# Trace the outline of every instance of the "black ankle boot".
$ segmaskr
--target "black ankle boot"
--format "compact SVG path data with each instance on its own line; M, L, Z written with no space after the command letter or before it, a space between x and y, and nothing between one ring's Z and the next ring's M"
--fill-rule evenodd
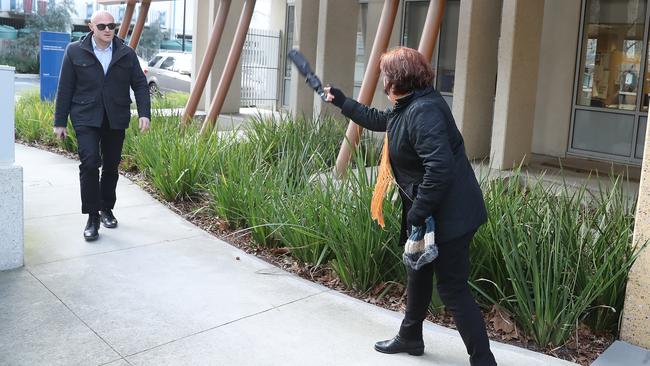
M93 241L97 239L99 235L98 232L100 225L100 218L99 214L89 214L88 220L84 232L84 239L87 241Z
M397 334L393 339L384 341L377 342L374 347L376 351L389 354L402 353L407 353L410 355L419 356L424 353L424 344L423 340L405 340L401 338Z
M118 224L117 220L113 214L111 209L106 209L101 211L100 219L104 227L109 228L116 228Z

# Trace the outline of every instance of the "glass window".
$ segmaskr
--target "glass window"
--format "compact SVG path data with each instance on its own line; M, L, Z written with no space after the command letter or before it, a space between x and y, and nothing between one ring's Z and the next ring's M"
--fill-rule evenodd
M625 110L635 110L639 91L638 81L645 21L646 0L588 0L586 4L580 70L580 76L577 104L584 106L600 107Z
M175 63L175 58L173 57L169 57L165 60L164 60L162 64L160 65L160 69L171 70L173 67Z
M368 3L360 3L356 43L356 53L354 77L354 83L353 98L358 98L365 71L366 61L366 54L367 46L365 43L367 32L367 23Z
M645 137L647 125L647 117L640 117L639 122L637 133L635 153L635 158L639 159L643 159L644 147Z
M650 47L648 47L648 52L645 65L645 77L643 81L643 97L641 107L641 111L647 112L648 110L650 94L650 72L649 68L650 64ZM645 139L645 134L641 136Z
M293 40L295 24L295 8L292 4L287 9L287 17L286 40L286 54L293 48ZM291 62L286 62L285 67L285 77L291 77Z
M150 60L148 64L149 67L153 67L162 57L163 56L156 56Z
M293 47L293 40L295 24L295 5L287 5L286 33L285 46L285 56ZM289 59L285 58L285 68L284 72L282 104L285 106L289 105L290 92L291 70L291 63Z
M630 157L633 146L632 141L634 134L635 117L629 114L606 112L607 111L576 110L574 125L574 132L572 144L573 147L580 150L620 156L621 157Z
M402 45L414 49L418 49L421 34L424 26L429 5L429 1L419 1L415 2L406 2L405 4L404 27L402 37Z
M447 93L453 93L454 84L458 29L460 5L460 0L451 0L446 4L438 42L438 48L434 56L433 64L436 75L436 87L440 92ZM405 4L404 27L402 37L402 45L412 48L418 49L423 28L425 23L429 5L429 1L410 1Z
M457 44L460 6L460 1L448 1L446 5L445 13L440 31L440 45L437 69L436 88L441 92L453 93L455 73L455 68Z

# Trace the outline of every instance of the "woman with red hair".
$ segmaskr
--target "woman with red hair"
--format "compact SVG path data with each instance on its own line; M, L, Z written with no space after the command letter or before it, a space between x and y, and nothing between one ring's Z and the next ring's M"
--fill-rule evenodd
M405 243L412 227L423 227L427 218L432 216L435 222L435 240L438 247L438 258L416 270L407 266L407 302L405 315L398 334L392 339L375 343L375 350L385 353L407 353L420 356L424 350L422 327L431 300L434 272L437 280L437 289L446 309L452 313L458 330L466 346L472 366L494 366L496 362L490 348L483 317L472 295L468 284L470 243L476 231L488 218L481 190L465 152L463 140L448 106L440 94L432 87L434 74L431 65L418 51L403 46L382 54L380 65L385 93L395 105L384 112L365 106L346 96L336 87L326 87L327 100L341 109L343 114L365 128L374 131L386 131L388 158L402 201L401 245Z

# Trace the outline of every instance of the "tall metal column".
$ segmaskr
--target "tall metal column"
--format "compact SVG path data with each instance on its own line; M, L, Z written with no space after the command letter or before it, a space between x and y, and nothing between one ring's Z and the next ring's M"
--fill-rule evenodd
M134 11L135 10L136 0L128 0L126 4L126 9L120 27L118 35L119 38L125 39L128 34L128 32Z
M205 53L198 73L197 74L195 84L191 92L181 119L181 124L186 124L194 115L201 97L203 94L207 80L214 62L220 41L222 37L231 3L231 0L221 0L218 7L207 49Z
M140 39L144 26L147 17L151 2L151 0L142 0L140 7L140 9L136 23L133 30L129 45L131 48L136 49Z
M233 42L230 49L227 61L221 76L216 92L212 101L207 115L201 129L201 133L205 133L211 130L214 125L223 105L239 61L243 48L248 30L253 14L256 0L246 0L243 7Z
M433 52L436 46L445 10L446 0L431 0L429 6L426 19L419 46L418 51L424 55L427 60L431 61L433 56Z

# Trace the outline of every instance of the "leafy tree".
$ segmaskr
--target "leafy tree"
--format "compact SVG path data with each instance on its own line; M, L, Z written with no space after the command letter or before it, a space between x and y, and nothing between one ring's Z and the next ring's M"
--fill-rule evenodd
M73 0L64 0L54 3L49 1L47 10L44 15L35 15L29 16L26 20L26 28L30 29L31 33L24 38L24 43L29 47L34 47L38 53L39 38L41 31L63 32L70 33L72 29L72 14L76 14L74 7L75 5Z
M26 28L30 31L17 40L12 42L6 49L6 53L2 51L0 58L17 67L18 72L38 73L38 64L40 32L44 31L65 32L70 33L72 29L72 22L71 15L76 13L73 0L65 0L54 3L49 1L47 11L42 15L37 14L29 15L26 19Z
M137 49L137 54L146 60L148 60L156 54L160 50L161 42L169 36L164 32L162 30L159 20L154 20L156 21L151 22L149 26L143 30Z

